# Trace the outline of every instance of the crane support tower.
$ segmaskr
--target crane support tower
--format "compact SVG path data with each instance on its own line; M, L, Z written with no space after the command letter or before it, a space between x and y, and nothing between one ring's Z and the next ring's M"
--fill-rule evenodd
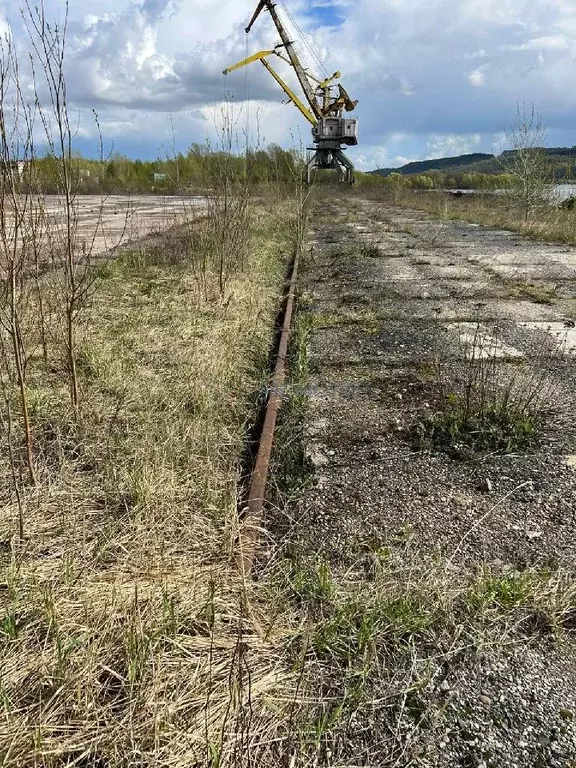
M358 102L351 99L342 85L338 81L341 76L340 71L325 79L317 78L304 68L277 11L276 3L271 0L261 0L245 30L248 34L262 10L268 10L282 41L272 49L261 51L224 70L224 75L258 60L281 87L288 98L312 125L313 147L308 147L307 178L309 184L314 169L331 169L337 171L341 182L354 183L354 165L343 152L344 146L354 146L358 144L357 118L343 116L343 112L353 112ZM273 68L267 60L271 56L276 56L292 67L304 95L303 101Z

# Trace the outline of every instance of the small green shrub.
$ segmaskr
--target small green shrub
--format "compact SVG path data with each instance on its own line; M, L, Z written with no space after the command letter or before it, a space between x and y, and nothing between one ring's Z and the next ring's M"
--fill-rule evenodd
M375 243L367 243L362 246L361 255L366 258L378 258L382 256L382 250L380 246Z
M461 459L472 458L473 454L492 453L512 453L526 451L537 437L542 418L543 406L553 399L550 382L545 367L529 368L520 360L506 357L506 347L500 343L497 329L491 329L489 334L481 323L476 323L473 332L469 331L470 323L464 323L466 333L460 338L461 354L455 357L452 353L444 360L438 352L431 373L434 383L436 406L435 412L412 424L409 430L410 440L417 450L439 449ZM560 348L554 347L548 352L551 361L559 354Z
M484 615L486 611L494 611L498 613L503 613L524 607L528 608L534 601L534 596L538 591L540 584L546 580L546 576L527 572L514 572L510 574L494 573L488 571L480 576L475 583L471 584L468 592L465 596L465 604L471 615Z
M518 295L523 298L527 298L535 304L550 305L554 303L555 293L549 286L530 283L520 284L517 290Z
M111 259L107 259L95 268L95 273L96 279L102 280L106 280L111 279L117 276L118 272L117 266L115 261Z
M501 403L489 403L482 408L468 409L464 407L457 395L453 395L447 411L436 414L413 427L412 434L416 441L418 448L439 448L459 458L466 458L472 453L510 453L527 450L537 433L538 423L536 417L532 414L523 412Z

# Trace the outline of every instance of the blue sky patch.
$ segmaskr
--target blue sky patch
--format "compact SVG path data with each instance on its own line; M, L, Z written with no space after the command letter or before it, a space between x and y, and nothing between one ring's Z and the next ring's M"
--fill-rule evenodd
M335 5L314 5L305 11L305 15L312 23L316 27L324 26L331 27L337 27L344 23L345 17L342 7L334 4Z

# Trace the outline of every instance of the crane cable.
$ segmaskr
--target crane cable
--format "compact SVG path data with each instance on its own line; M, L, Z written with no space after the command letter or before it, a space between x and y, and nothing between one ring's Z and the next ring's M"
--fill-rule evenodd
M324 75L326 79L328 76L328 72L316 53L308 41L306 36L301 29L283 0L278 0L284 12L288 18L299 38L299 42L301 42L308 52L319 69Z
M248 74L248 67L244 67L245 83L245 87L244 100L246 113L245 130L245 176L248 177L248 165L250 154L250 92ZM248 34L245 37L245 58L248 58Z
M294 17L283 0L279 0L279 3L294 29L299 39L299 42L302 43L305 48L319 68L325 71L322 63L312 48Z

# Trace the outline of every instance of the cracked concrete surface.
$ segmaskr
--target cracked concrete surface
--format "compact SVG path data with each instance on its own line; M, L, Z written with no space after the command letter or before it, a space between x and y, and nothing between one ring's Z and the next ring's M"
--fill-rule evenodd
M434 221L420 212L384 208L370 201L357 200L353 218L342 204L335 204L329 213L337 221L314 227L311 258L303 280L314 324L309 353L312 389L309 448L313 456L322 457L317 486L307 500L315 525L326 528L323 540L327 551L351 558L363 539L376 536L384 542L409 527L415 544L447 556L482 515L486 522L468 537L460 555L517 564L574 563L576 556L576 475L565 459L575 453L576 433L574 338L573 322L576 315L576 250L567 246L537 243L510 233L459 222ZM406 441L404 429L432 409L435 383L423 374L440 356L447 367L456 369L468 354L476 336L476 354L501 357L501 370L513 374L518 368L528 378L536 369L551 392L538 444L526 454L484 456L466 465L440 453L414 452ZM538 303L539 290L555 288L549 304ZM541 530L539 540L531 540L523 532ZM536 295L522 294L527 278ZM488 478L492 492L481 490Z
M447 562L461 574L485 565L500 571L561 567L573 573L576 563L576 366L574 324L576 317L576 248L535 242L518 235L462 222L432 220L428 215L360 199L343 199L324 204L323 219L313 225L310 257L301 280L302 302L313 324L308 347L310 396L305 424L305 447L314 468L314 479L299 501L299 537L305 548L326 558L336 572L353 568L367 550L382 547ZM433 730L421 736L394 766L494 768L546 766L558 768L575 765L576 735L572 721L562 724L562 712L576 712L576 670L572 640L562 649L535 641L529 653L487 651L450 663L445 688L427 692L427 706L438 715ZM538 440L524 453L478 455L467 461L459 461L438 450L415 450L407 438L408 427L433 414L438 398L436 371L440 359L448 388L460 378L472 345L479 337L484 348L496 350L498 376L520 377L543 398ZM505 715L488 716L481 700L496 701ZM413 721L399 723L397 733L403 728L415 738ZM352 735L349 753L359 750Z
M123 195L79 195L74 198L73 214L77 231L77 247L83 253L89 252L94 256L110 251L123 244L138 240L148 235L164 230L188 217L195 216L205 208L206 198L195 196ZM59 232L64 232L66 224L66 214L63 197L49 194L36 204L46 215L46 228L51 229L51 238L57 238Z

